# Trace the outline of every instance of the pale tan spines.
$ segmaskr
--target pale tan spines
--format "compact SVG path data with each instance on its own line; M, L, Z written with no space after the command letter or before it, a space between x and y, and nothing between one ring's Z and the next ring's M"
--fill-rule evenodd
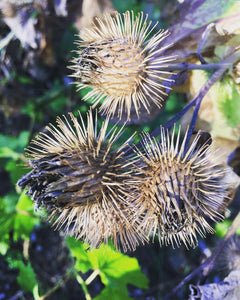
M197 233L204 237L206 232L215 232L207 222L208 217L214 221L220 221L223 217L223 213L225 208L224 201L228 195L226 183L224 181L226 170L222 165L219 165L216 155L211 146L207 144L199 147L198 142L200 135L198 134L188 147L186 144L187 132L181 140L179 131L175 138L173 131L172 136L162 128L160 142L146 134L143 135L142 144L143 150L135 150L142 161L141 170L142 174L142 182L139 187L140 193L135 203L139 211L142 211L141 229L152 239L158 236L160 244L173 245L179 246L182 242L187 247L189 246L194 247L197 243Z
M70 113L71 122L65 117L57 119L57 126L49 125L46 133L40 133L37 138L33 140L27 152L32 170L19 181L20 187L28 187L28 193L32 199L36 203L36 207L45 207L49 214L49 218L54 224L55 228L62 228L65 233L82 239L93 247L98 247L102 242L107 243L109 238L113 240L117 248L121 248L125 251L135 249L139 242L146 240L140 231L139 222L134 211L134 204L128 194L135 194L135 187L127 182L134 172L132 168L132 159L124 153L132 136L116 149L116 142L124 130L122 126L119 130L116 125L109 131L108 119L104 120L99 130L97 128L98 124L97 115L95 121L90 110L87 119L87 125L85 125L80 114L80 121Z
M83 30L80 36L82 40L79 44L80 49L72 67L75 71L73 75L78 81L77 84L79 89L87 87L92 87L91 91L87 93L84 99L86 100L90 99L94 103L93 108L100 103L100 111L105 114L111 117L116 116L120 120L125 113L128 122L131 118L132 107L134 107L135 114L139 117L141 110L149 111L151 105L161 108L167 95L166 90L166 82L173 81L167 78L172 74L163 68L173 61L175 57L162 55L164 48L160 46L163 39L168 36L168 31L160 30L151 37L150 36L157 23L151 28L151 22L147 22L148 17L140 13L135 17L133 13L128 11L122 15L116 12L114 15L107 14L101 19L97 19L98 26L93 24L91 28Z

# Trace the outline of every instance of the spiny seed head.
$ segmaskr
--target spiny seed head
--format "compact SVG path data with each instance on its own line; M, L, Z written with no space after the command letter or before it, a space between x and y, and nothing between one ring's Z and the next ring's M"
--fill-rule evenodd
M97 24L93 24L91 28L83 30L81 34L80 49L72 67L76 72L72 75L81 81L77 82L79 89L89 87L93 89L83 98L86 100L91 99L96 104L101 103L100 109L102 113L112 117L116 115L119 120L124 113L128 122L130 119L130 115L134 110L138 117L141 109L143 108L149 112L149 108L153 105L157 107L162 107L166 94L166 88L172 80L168 78L171 73L164 69L168 63L173 61L174 57L166 56L162 54L166 47L160 47L161 42L168 36L168 31L160 30L150 38L150 36L157 24L150 28L151 22L147 22L147 17L140 13L135 17L133 12L128 11L122 15L116 12L114 15L107 14L101 19L97 19Z
M58 228L64 227L66 233L88 242L92 247L98 247L102 241L107 243L108 239L112 238L116 246L121 246L123 250L134 249L139 238L131 201L126 199L129 189L127 182L132 173L131 164L131 158L126 155L128 142L132 137L124 142L119 148L114 149L116 141L123 132L123 126L119 131L115 125L109 132L107 118L102 124L100 130L97 129L97 115L94 123L91 110L88 114L87 125L86 127L80 114L80 123L77 118L70 114L73 127L66 117L57 119L57 128L52 125L47 127L47 133L41 133L33 142L26 152L30 159L29 163L32 170L21 178L18 183L21 187L28 187L28 194L36 204L36 207L43 206L49 212L50 220L54 220L54 225Z
M141 169L143 176L143 180L139 187L140 195L136 201L139 210L142 210L143 218L141 225L146 235L155 237L158 234L160 244L166 244L179 245L183 243L187 246L195 246L197 242L196 232L203 236L206 232L214 232L206 220L207 217L215 221L221 219L224 208L224 200L227 196L226 185L224 182L225 169L216 161L216 153L213 152L211 146L206 144L199 146L200 133L198 133L189 146L186 145L187 133L186 133L181 143L180 134L180 130L175 138L174 131L172 136L162 128L160 142L146 134L143 137L142 145L143 149L142 153L138 148L137 152L143 163Z

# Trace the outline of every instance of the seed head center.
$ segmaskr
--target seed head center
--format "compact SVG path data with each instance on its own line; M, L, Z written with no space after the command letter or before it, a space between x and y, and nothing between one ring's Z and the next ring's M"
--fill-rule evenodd
M131 95L136 91L139 84L141 74L144 77L144 72L145 66L143 63L144 57L142 52L142 48L132 43L125 41L113 40L103 47L99 47L100 50L93 56L97 62L98 67L96 70L96 74L92 74L93 78L97 78L96 87L102 92L109 96L116 97L125 97Z

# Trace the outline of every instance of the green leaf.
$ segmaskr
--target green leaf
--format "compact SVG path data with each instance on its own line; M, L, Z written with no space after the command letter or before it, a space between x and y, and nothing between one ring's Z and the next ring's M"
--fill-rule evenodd
M215 226L216 234L219 238L223 238L227 232L229 228L232 224L232 221L227 219L220 223L217 223ZM238 231L237 229L236 234L240 234L240 228L238 228Z
M94 300L123 300L121 299L128 300L133 298L128 297L128 293L127 288L121 285L118 287L117 285L114 289L110 287L106 287L102 290L101 294L94 298Z
M71 252L72 256L76 258L76 261L75 266L76 270L85 273L92 268L92 264L91 264L87 250L88 246L81 241L69 236L66 239L67 246L68 246Z
M8 171L11 179L12 184L15 186L17 182L26 172L26 168L27 167L23 166L23 161L20 159L16 159L18 160L10 160L6 163L5 168L6 171Z
M232 221L231 221L227 219L223 221L224 222L218 223L215 225L216 234L219 238L223 238L231 225Z
M18 203L16 207L17 212L14 219L14 233L13 237L16 242L19 238L28 239L30 238L30 235L35 225L39 224L40 220L35 216L34 217L33 204L29 197L25 195L24 191L20 196Z
M89 251L89 255L94 263L93 268L95 269L99 269L100 273L99 274L102 282L106 287L102 292L96 299L130 299L128 296L127 284L131 284L136 286L140 288L148 288L148 280L146 276L142 273L140 267L136 258L132 258L128 256L113 250L108 246L101 245L99 249Z
M228 125L232 127L237 127L240 123L240 118L239 120L240 112L240 89L239 85L235 84L233 80L230 78L226 77L224 81L219 85L219 96L217 99L220 111L222 112L226 120Z
M141 271L140 267L136 258L132 258L114 250L109 246L105 245L101 245L99 249L86 250L86 246L84 249L84 244L80 241L76 241L72 238L68 237L67 242L69 248L72 254L76 259L75 267L77 271L86 272L90 270L90 269L98 271L102 282L106 287L96 299L130 299L128 296L127 284L131 284L141 288L148 288L148 280L144 274Z
M19 269L19 273L17 277L17 281L21 288L26 292L31 292L33 293L36 288L38 284L36 279L36 275L29 261L25 264L22 259L21 255L18 251L17 255L18 254L17 256L12 256L11 254L5 259L8 263L10 268L15 268Z
M4 242L5 240L6 235L13 229L14 217L14 208L10 210L8 210L7 201L12 200L13 199L12 195L8 195L3 198L0 198L0 240ZM7 199L8 197L8 200Z
M31 134L27 131L22 131L19 135L18 137L13 137L6 135L0 134L0 145L4 145L4 149L7 144L7 148L14 150L18 153L22 153L24 149L27 145L29 140L29 134ZM5 151L7 150L3 150L3 152Z
M21 261L17 261L16 260L15 265L19 270L19 274L17 278L17 281L21 288L26 292L33 292L33 291L38 284L37 282L35 273L29 261L27 265L26 265Z
M232 0L218 0L218 5L216 5L216 2L211 0L201 0L203 1L196 0L192 0L188 8L183 9L187 12L187 14L184 19L184 24L183 22L184 29L189 28L196 29L220 19L228 16L235 15L239 11L240 7L240 1ZM190 19L191 16L191 21Z
M0 241L0 254L4 256L5 254L6 256L7 251L9 248L9 236L7 235L5 235L6 239L5 237L5 241Z
M15 160L19 158L19 153L17 153L11 149L7 147L1 147L0 150L0 158L11 158Z
M11 192L5 196L4 197L2 200L4 205L4 213L9 214L14 213L16 208L17 203L19 198L19 195L15 192Z
M34 82L30 77L22 76L17 76L17 79L20 83L25 84L33 84Z

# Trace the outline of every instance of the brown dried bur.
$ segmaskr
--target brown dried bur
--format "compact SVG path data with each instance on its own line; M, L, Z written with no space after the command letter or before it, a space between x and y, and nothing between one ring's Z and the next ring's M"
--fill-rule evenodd
M135 248L139 240L144 240L137 228L139 228L138 220L134 209L134 205L128 197L129 192L134 193L134 185L126 183L133 172L131 156L126 154L128 143L132 137L125 141L119 148L115 149L117 140L123 132L123 126L119 131L115 125L109 132L108 127L108 118L103 122L99 131L97 129L98 122L93 120L92 111L88 112L87 127L80 116L80 122L70 113L73 126L65 119L57 119L58 126L49 125L47 133L40 133L25 153L30 158L29 163L32 170L18 181L19 186L28 188L28 194L36 204L36 207L44 207L50 214L49 218L57 229L64 228L65 233L87 242L93 247L97 247L103 242L107 243L109 238L112 238L117 248L121 247L124 251Z
M151 22L147 22L147 17L140 12L135 18L133 12L128 11L122 15L116 12L114 15L107 14L101 18L96 18L95 23L89 28L83 29L80 36L79 50L71 68L75 71L72 76L79 80L77 83L79 90L86 88L93 89L85 95L84 100L90 100L94 103L93 108L100 103L100 111L108 116L129 121L136 116L138 120L142 111L152 112L152 105L156 109L161 108L166 99L168 86L174 80L167 78L173 73L163 69L174 60L174 56L165 56L161 54L165 49L161 47L161 43L168 35L168 31L160 30L150 38L150 36L157 24L151 28ZM144 118L142 118L140 123L144 122Z
M225 204L224 202L228 195L227 186L225 179L227 169L218 162L216 151L212 151L212 146L207 143L200 146L198 142L201 136L198 133L190 145L186 145L188 131L181 140L180 130L175 138L175 129L172 134L161 128L161 139L159 143L155 138L151 138L149 134L143 134L142 146L143 150L137 149L136 151L143 163L139 168L142 173L142 182L139 186L140 194L135 201L139 211L142 211L143 219L141 225L141 229L149 236L154 239L157 234L160 244L170 244L179 246L182 242L186 246L194 247L197 243L197 232L203 237L206 232L214 233L214 231L208 223L207 218L216 221L222 220L225 209Z

